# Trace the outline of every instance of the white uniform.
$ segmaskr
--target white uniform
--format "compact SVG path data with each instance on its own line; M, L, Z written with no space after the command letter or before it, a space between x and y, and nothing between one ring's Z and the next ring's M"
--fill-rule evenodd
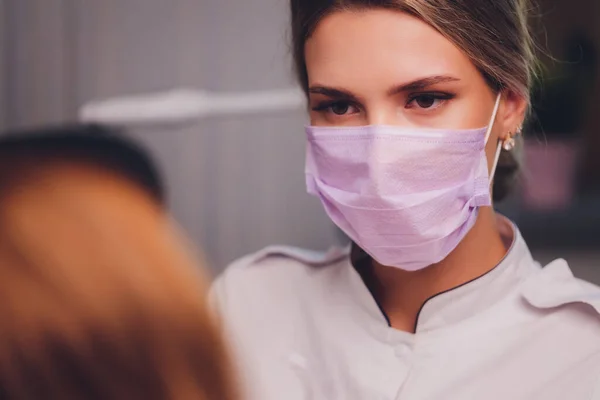
M216 283L213 294L228 329L251 400L567 400L600 400L600 288L575 278L564 260L558 260L543 268L533 260L525 243L516 229L510 252L495 269L472 282L433 297L426 302L419 315L415 334L403 332L391 328L351 262L348 251L334 251L324 256L291 248L273 247L242 259L232 265Z

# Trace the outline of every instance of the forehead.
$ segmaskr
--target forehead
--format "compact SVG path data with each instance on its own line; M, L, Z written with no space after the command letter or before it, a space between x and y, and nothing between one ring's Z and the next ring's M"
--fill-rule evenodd
M340 85L347 86L349 82L367 87L380 83L384 79L401 83L426 76L452 74L462 79L477 70L468 57L449 40L431 26L417 18L399 11L380 9L342 11L331 14L322 20L306 43L305 50L306 62L310 84L319 83L335 86Z

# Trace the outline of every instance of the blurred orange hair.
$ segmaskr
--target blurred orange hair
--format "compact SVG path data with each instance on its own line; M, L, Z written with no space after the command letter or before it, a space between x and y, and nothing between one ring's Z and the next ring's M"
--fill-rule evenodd
M51 158L0 160L0 363L0 400L51 399L232 400L237 398L224 344L206 305L206 283L173 225L156 200L133 181L95 163L56 160Z

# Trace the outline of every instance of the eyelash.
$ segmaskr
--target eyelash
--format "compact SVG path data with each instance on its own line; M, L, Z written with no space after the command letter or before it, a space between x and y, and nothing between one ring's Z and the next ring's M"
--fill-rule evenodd
M431 98L434 100L441 100L443 105L443 103L456 97L456 95L452 93L446 92L424 92L422 93L418 93L409 95L408 99L405 107L409 105L414 102L420 98ZM430 108L425 108L426 111Z
M405 107L409 108L408 106L420 98L425 98L423 97L431 98L435 100L440 100L444 102L454 99L456 96L455 94L447 92L423 92L419 93L416 93L409 95L406 102ZM316 112L321 112L326 111L334 114L331 109L333 106L342 104L351 107L360 108L358 105L349 100L333 100L329 101L323 101L311 109ZM424 110L428 110L430 108L424 108ZM344 115L336 115L341 117ZM434 108L438 108L439 106Z
M332 101L324 101L318 104L314 107L311 109L314 111L320 112L325 111L331 111L330 108L336 105L342 104L350 106L358 107L350 101L342 100L334 100Z

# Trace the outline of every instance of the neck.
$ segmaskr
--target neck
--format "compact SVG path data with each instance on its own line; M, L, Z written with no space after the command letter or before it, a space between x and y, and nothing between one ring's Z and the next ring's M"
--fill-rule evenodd
M477 221L470 231L453 252L442 261L419 271L409 272L397 268L384 266L373 261L372 274L367 281L374 296L385 312L392 326L397 329L410 332L414 331L419 311L426 301L437 294L450 290L485 274L495 267L507 253L497 226L495 214L491 207L485 207L480 210Z

